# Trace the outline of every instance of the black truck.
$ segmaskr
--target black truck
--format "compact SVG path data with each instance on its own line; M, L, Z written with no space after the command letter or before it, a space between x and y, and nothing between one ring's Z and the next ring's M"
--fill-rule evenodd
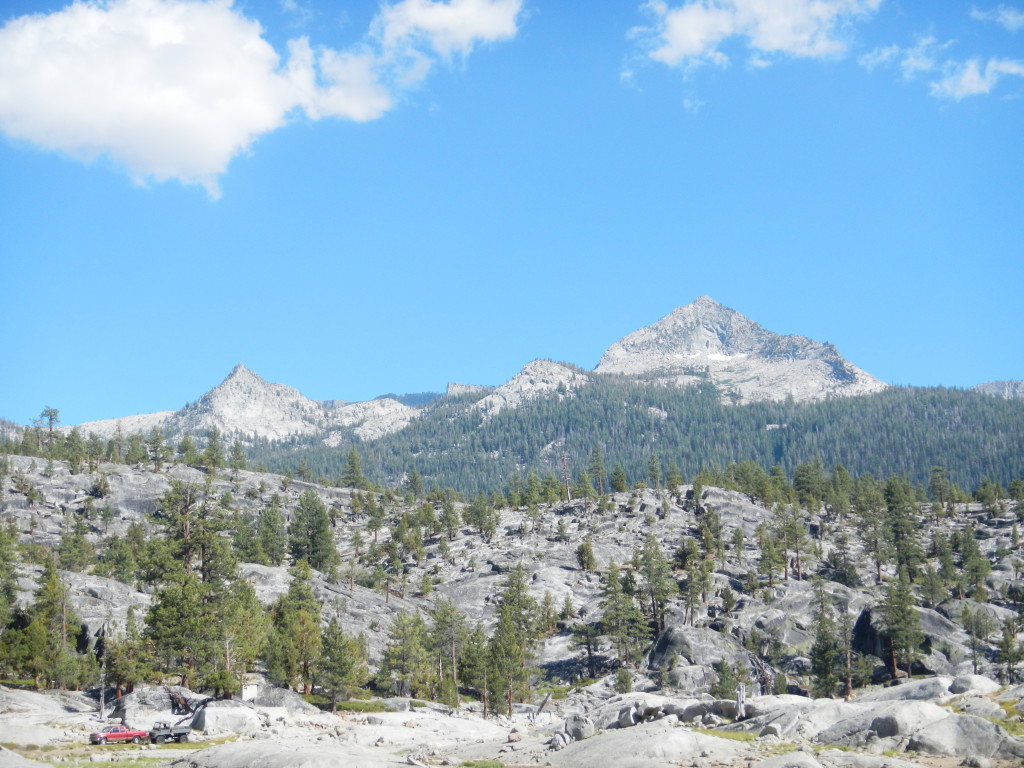
M157 744L161 744L168 741L175 741L179 743L187 742L192 729L190 725L175 725L165 722L157 722L149 733L149 738L152 743Z

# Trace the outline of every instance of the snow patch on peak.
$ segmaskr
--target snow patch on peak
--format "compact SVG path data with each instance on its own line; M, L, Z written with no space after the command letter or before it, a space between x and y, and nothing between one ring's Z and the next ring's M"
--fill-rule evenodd
M609 347L594 372L632 376L687 386L709 379L738 401L794 399L813 400L834 396L865 394L883 389L886 385L842 358L833 345L794 335L785 336L773 333L734 310L719 304L709 297L701 296L692 303L678 308L652 325L635 331Z

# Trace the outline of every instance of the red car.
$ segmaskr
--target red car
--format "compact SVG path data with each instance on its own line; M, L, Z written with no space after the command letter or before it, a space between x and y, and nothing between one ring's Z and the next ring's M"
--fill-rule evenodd
M90 742L94 744L104 744L109 742L120 743L129 742L137 744L148 738L148 732L130 729L122 725L112 725L105 728L98 732L90 734Z

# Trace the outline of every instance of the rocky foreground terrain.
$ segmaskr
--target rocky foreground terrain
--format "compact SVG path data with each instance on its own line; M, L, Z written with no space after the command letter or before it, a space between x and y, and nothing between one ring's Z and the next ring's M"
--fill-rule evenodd
M393 617L400 611L427 611L443 595L476 623L491 629L502 585L513 566L523 565L535 600L572 604L575 614L544 637L536 651L534 693L511 714L484 717L478 702L466 701L456 712L442 704L386 697L383 712L323 713L292 692L261 683L254 700L208 702L191 722L196 736L188 745L87 747L86 734L98 728L97 694L0 689L0 745L0 765L102 762L218 768L253 766L517 765L856 768L1019 764L1024 757L1021 729L1024 688L1002 674L995 630L973 639L962 624L965 613L985 612L994 628L1015 617L1014 595L1024 593L1015 503L955 505L927 527L945 535L970 526L991 569L984 581L989 601L962 599L951 590L931 608L915 607L923 634L912 679L890 679L879 608L895 572L885 565L883 585L874 585L875 567L860 545L853 525L816 513L805 518L810 539L798 580L795 568L768 584L758 577L757 526L771 521L771 511L742 493L715 488L644 489L609 495L604 507L589 499L543 504L533 519L525 508L502 508L493 539L461 526L443 554L440 536L426 541L424 557L406 561L406 578L385 593L344 578L348 562L356 566L352 538L367 522L352 510L353 489L325 487L242 470L217 475L210 488L216 498L230 492L234 514L260 511L276 492L291 516L302 493L312 491L338 512L332 534L343 561L340 580L314 573L313 587L326 621L337 615L347 632L365 635L372 667L381 659ZM601 618L601 572L612 562L627 563L649 533L669 555L697 533L698 518L712 510L720 517L723 541L734 542L713 570L711 587L692 619L680 595L670 600L665 626L629 670L629 693L615 692L617 660L607 640L598 647L598 675L587 681L584 656L570 645L571 626ZM115 464L102 464L97 473L71 474L66 464L12 455L3 494L2 519L13 525L22 544L53 550L81 514L100 476L109 484L101 501L112 513L89 521L89 539L101 552L105 537L123 534L134 521L153 531L152 515L173 480L204 483L206 472L179 465L157 472ZM811 576L819 574L835 615L848 618L852 651L866 664L869 681L848 700L808 697L816 601ZM60 573L88 639L124 626L130 605L144 616L152 595L87 571ZM143 728L174 717L165 687L141 687L114 704L107 717ZM241 567L266 605L288 590L288 568L246 563ZM860 587L827 580L840 533L848 533ZM736 699L711 696L724 661L748 677L745 711L738 712ZM28 604L38 584L40 566L19 562L19 602ZM576 550L589 540L596 563L583 569ZM209 693L180 690L195 707L207 701ZM922 506L918 534L927 548L924 523L934 512ZM406 502L394 496L388 516L399 516ZM418 587L426 573L436 586L426 595Z
M745 720L736 720L735 702L675 691L614 693L605 680L577 690L560 700L518 705L514 714L482 718L478 704L466 705L456 712L442 705L399 699L388 700L389 711L365 714L321 712L293 694L274 689L250 702L211 702L193 721L194 733L187 745L85 746L88 733L99 726L93 700L81 694L60 693L42 694L0 688L0 740L12 749L0 748L0 766L77 765L100 762L192 768L331 768L338 766L459 765L486 766L550 765L572 768L633 766L659 768L663 766L789 768L908 768L912 766L1016 766L1024 756L1024 741L1008 735L1000 726L966 710L1011 711L1024 695L1022 687L1003 688L985 676L966 675L955 678L941 676L865 692L852 702L794 696L766 696L747 699ZM163 688L145 688L124 697L109 716L143 726L170 716L169 699ZM202 700L187 690L175 690L193 702Z

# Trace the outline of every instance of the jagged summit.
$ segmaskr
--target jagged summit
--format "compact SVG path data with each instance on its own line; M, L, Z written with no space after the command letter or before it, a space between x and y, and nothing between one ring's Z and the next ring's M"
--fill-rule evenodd
M448 395L479 394L480 398L468 406L489 415L515 408L552 393L569 396L596 379L593 373L629 376L645 382L683 386L713 382L729 402L784 399L811 400L876 392L887 386L844 359L834 346L801 336L775 334L736 311L703 295L653 324L625 336L607 349L592 374L571 365L536 359L499 387L473 387L451 383ZM401 429L424 412L422 408L429 400L402 402L387 396L366 402L349 403L341 400L311 400L289 385L268 382L243 364L236 364L222 382L184 409L81 424L83 434L94 432L104 438L159 428L169 437L185 432L201 434L215 428L227 435L276 441L308 435L329 445L343 444L355 436L369 440Z
M839 395L865 394L883 389L886 385L842 358L834 346L801 336L774 334L736 311L720 304L707 296L700 296L693 303L679 307L657 322L628 335L608 348L595 369L597 373L619 374L688 385L709 378L733 398L740 401L793 398L800 400L812 400Z
M320 401L309 399L290 386L269 382L239 362L220 384L180 410L86 423L79 426L84 433L95 432L104 437L111 437L120 428L123 434L148 431L156 426L170 436L186 432L202 434L216 427L222 434L250 438L280 440L299 435L325 435L325 441L338 442L337 430L351 429L360 437L375 437L405 427L418 411L392 399L383 398L365 403L349 403L340 400Z
M239 362L219 385L205 394L196 402L188 405L176 414L176 426L183 431L204 432L215 427L222 432L281 439L298 434L306 434L325 427L326 408L323 404L304 397L298 390L283 384L269 383Z
M525 403L559 389L567 394L590 381L588 375L568 365L548 360L534 360L529 363L514 377L479 401L476 406L487 415L493 415L507 408L517 408Z

